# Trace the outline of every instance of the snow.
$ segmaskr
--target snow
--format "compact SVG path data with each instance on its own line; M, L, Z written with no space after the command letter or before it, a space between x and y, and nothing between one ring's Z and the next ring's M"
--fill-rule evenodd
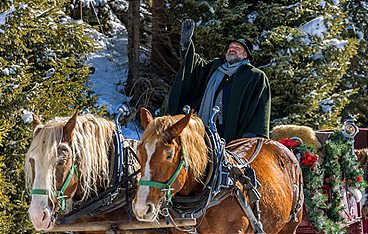
M319 5L323 8L325 7L327 3L325 2L327 1L324 0L320 1ZM336 6L339 5L340 1L339 3L339 0L332 0L332 4Z
M114 30L114 34L107 36L97 32L95 32L95 38L99 43L101 50L89 57L87 62L96 70L90 77L90 82L89 84L94 92L99 97L97 104L99 106L106 105L108 113L111 114L117 113L120 106L124 103L128 102L129 98L122 94L123 90L122 89L123 85L127 78L128 72L128 41L125 26Z
M364 1L360 1L362 2L360 3L363 8L367 10L368 10L368 2Z
M331 45L337 47L339 49L343 49L348 42L347 40L339 40L335 38L336 39L325 40L324 43L325 45L329 45L329 46Z
M11 9L0 14L0 26L3 25L5 25L7 16L8 15L14 12L15 10L14 6L13 6L10 8ZM4 33L4 31L0 29L0 33Z
M323 39L325 33L327 33L327 29L324 23L324 19L323 16L320 16L308 22L300 27L302 31L311 36L316 36L322 39Z
M111 34L107 36L97 32L94 32L95 39L100 43L101 50L90 56L87 62L96 70L90 77L90 86L94 92L98 97L97 106L107 106L107 110L110 115L116 115L123 104L129 102L130 98L124 95L123 84L126 82L128 73L128 41L126 28L116 18L111 22L109 22L112 27ZM135 123L129 122L122 129L124 137L128 139L140 139L141 133L142 131L136 127Z
M253 23L256 19L258 15L259 14L255 11L254 11L248 15L247 18L249 23Z
M94 6L94 7L106 5L107 4L107 0L82 0L83 7L87 7Z
M321 107L323 112L331 112L332 110L334 101L330 98L329 98L322 100L320 103L320 107Z
M26 111L28 110L23 110L22 122L23 121L25 123L32 123L33 119L32 112Z
M44 79L48 79L52 77L55 73L55 69L54 68L50 68L49 70L45 72L44 77L45 75Z
M320 0L319 6L322 8L324 8L326 4L326 1L322 0L321 2Z
M215 9L211 6L210 5L209 10L213 15L215 13Z

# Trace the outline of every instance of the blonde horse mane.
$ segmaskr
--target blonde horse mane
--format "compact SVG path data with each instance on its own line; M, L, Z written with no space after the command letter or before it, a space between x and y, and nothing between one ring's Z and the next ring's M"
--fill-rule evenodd
M205 133L205 129L202 121L198 116L193 115L190 120L188 125L185 127L180 136L180 141L181 145L187 151L187 155L189 167L191 172L196 180L199 181L203 178L206 167L208 162L207 149L204 138ZM175 116L168 116L158 117L154 119L153 123L149 124L145 130L142 138L142 142L152 142L164 136L160 135L171 126L185 116L183 115L177 115Z
M82 200L86 199L90 196L92 192L97 193L98 186L108 186L110 179L109 156L113 147L113 134L115 130L115 124L100 117L96 117L90 114L78 116L76 125L74 132L73 142L76 159L76 163L79 170L79 183L83 195ZM35 134L30 146L26 154L25 164L26 176L26 186L28 190L32 189L32 168L29 161L30 158L34 158L41 166L40 174L46 178L46 189L52 193L56 191L55 184L55 166L57 162L57 147L61 144L63 133L63 127L70 118L66 117L57 117L44 125L35 129ZM64 145L68 148L69 152L74 152L67 144Z

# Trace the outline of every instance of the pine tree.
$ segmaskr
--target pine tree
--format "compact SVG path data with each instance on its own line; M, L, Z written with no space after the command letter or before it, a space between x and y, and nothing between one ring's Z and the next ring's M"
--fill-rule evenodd
M277 26L263 32L260 38L260 56L270 58L269 62L263 66L264 71L269 75L273 92L272 115L275 124L284 123L291 123L311 126L317 129L336 127L341 121L341 112L348 103L348 97L357 91L351 87L345 90L340 87L343 75L347 72L350 62L357 50L357 40L343 36L346 25L344 21L345 13L340 6L327 2L323 4L313 1L304 1L293 5L281 7L281 9L288 10L289 16L284 18L286 25ZM265 8L258 10L266 15L274 15L280 8L279 4L268 4Z
M344 77L344 81L343 86L348 88L351 87L358 87L359 91L351 97L351 103L346 108L344 112L344 116L353 115L357 117L360 126L368 126L368 117L366 113L368 113L368 109L367 105L368 101L368 69L367 71L368 63L368 42L367 38L368 32L368 3L364 1L349 0L345 2L344 7L348 13L347 22L348 28L347 35L356 38L359 42L358 53L352 58L351 65Z
M0 114L2 118L0 122L0 128L5 130L0 132L0 165L3 161L0 176L0 195L2 199L0 206L7 206L5 213L0 213L8 223L0 226L0 233L33 233L33 228L29 221L27 212L30 196L25 192L24 183L23 160L32 134L31 127L22 121L23 112L30 111L42 116L43 119L49 119L55 116L62 116L71 115L75 108L83 108L93 106L95 101L85 84L88 80L89 68L85 62L87 54L96 49L94 42L87 34L87 26L80 22L72 20L62 12L64 1L26 0L17 1L13 11L9 12L5 24L0 26L0 78L1 82L0 93ZM7 177L10 181L3 179Z

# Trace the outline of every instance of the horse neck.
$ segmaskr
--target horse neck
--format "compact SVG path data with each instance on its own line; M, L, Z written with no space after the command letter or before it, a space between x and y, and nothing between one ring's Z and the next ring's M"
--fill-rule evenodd
M203 138L202 134L197 134L195 127L190 134L185 134L181 136L181 147L187 152L187 156L189 168L184 185L179 194L186 196L191 195L195 195L199 193L203 190L203 183L199 182L203 180L203 175L205 175L208 162L209 162L207 155L208 154L207 147Z
M203 184L198 182L198 181L194 179L194 177L189 174L187 179L183 187L178 193L179 195L186 196L191 196L199 194L203 189Z
M193 172L193 167L192 169L189 165L189 169L187 174L187 178L182 189L180 190L179 194L185 196L189 196L196 195L202 192L203 190L203 183L196 179ZM203 169L206 170L206 168ZM204 171L203 173L205 173ZM201 179L202 181L202 178Z

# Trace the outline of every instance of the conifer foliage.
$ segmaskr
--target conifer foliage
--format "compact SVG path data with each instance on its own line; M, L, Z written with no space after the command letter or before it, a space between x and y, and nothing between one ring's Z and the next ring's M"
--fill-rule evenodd
M359 88L358 92L352 96L351 101L344 113L346 115L352 114L356 116L361 127L362 126L368 126L368 116L365 114L368 113L368 68L368 43L367 39L368 31L368 1L361 1L353 0L344 2L344 9L349 13L346 19L348 25L346 35L356 38L359 42L358 52L351 61L351 65L344 77L343 85L346 87L355 87Z
M224 55L227 45L226 41L235 35L246 35L253 43L255 48L253 64L263 70L270 79L272 94L272 124L277 125L281 123L307 125L316 129L333 128L348 114L356 115L361 122L368 125L367 88L368 43L366 38L368 27L368 5L366 1L348 0L328 0L314 1L280 0L276 1L222 0L160 0L166 13L162 20L164 24L162 35L170 35L171 41L179 47L179 38L181 23L184 18L192 18L196 23L196 29L193 38L197 52L207 60ZM2 0L0 4L0 13L7 13L6 24L0 22L0 202L0 233L30 233L34 230L29 223L26 211L29 195L25 193L23 178L23 158L31 138L31 127L24 124L22 117L24 113L30 111L42 116L44 120L57 116L70 115L76 107L81 108L94 106L95 101L85 84L88 80L89 68L85 61L88 54L96 49L94 42L87 34L88 25L70 18L62 10L70 8L71 3L82 2L69 0ZM178 60L179 54L170 44L162 47L169 48L174 60ZM94 12L90 11L87 17L93 25ZM111 0L109 5L120 4L123 0ZM81 18L80 12L69 11L76 18ZM173 74L177 67L173 67Z
M263 59L268 57L263 66L264 71L268 74L271 80L271 87L273 92L272 117L275 123L289 123L307 125L316 129L331 128L336 127L340 121L341 113L347 104L349 96L356 91L352 86L342 90L340 86L350 64L351 59L356 55L358 43L356 39L342 36L347 27L344 20L346 14L339 6L329 2L303 1L283 8L288 16L282 25L276 25L272 28L263 30L259 38L260 55ZM270 12L266 15L274 15L280 7L276 4L268 4L267 8Z
M87 54L95 49L95 45L92 39L86 35L87 26L80 22L71 20L62 10L64 1L33 0L24 0L15 2L10 8L8 2L0 3L2 13L7 12L6 24L0 25L0 78L1 82L0 91L0 188L0 233L33 233L33 227L29 224L27 212L27 204L29 197L24 188L23 160L32 134L31 127L22 121L22 117L25 112L30 111L42 116L46 120L56 116L70 116L76 107L83 108L93 106L94 100L89 94L89 89L85 86L89 73L89 68L85 63Z

